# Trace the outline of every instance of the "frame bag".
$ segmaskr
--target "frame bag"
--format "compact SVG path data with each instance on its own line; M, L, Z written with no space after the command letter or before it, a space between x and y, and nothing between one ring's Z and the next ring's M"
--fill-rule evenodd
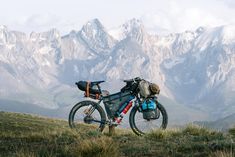
M119 110L122 110L122 108L124 109L126 105L124 104L128 104L131 99L132 101L133 97L130 91L126 91L124 92L120 92L103 97L103 100L106 111L109 118L113 118L119 115L116 115Z

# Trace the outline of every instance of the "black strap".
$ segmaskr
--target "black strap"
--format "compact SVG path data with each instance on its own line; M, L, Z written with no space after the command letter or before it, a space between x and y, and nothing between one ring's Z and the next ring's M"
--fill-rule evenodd
M119 100L122 101L122 92L120 92L119 95Z

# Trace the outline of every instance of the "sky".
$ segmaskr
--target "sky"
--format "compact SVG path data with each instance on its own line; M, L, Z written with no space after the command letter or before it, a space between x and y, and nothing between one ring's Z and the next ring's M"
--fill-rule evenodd
M172 32L170 33L181 32L187 30L194 30L201 26L208 27L214 27L222 25L235 24L235 0L155 0L42 0L38 1L34 0L0 0L0 25L6 25L9 30L16 30L28 33L33 31L38 32L46 31L52 28L56 28L63 34L69 33L72 30L80 30L82 26L88 21L97 17L108 30L116 28L132 18L136 18L141 20L149 32L159 33L164 32Z

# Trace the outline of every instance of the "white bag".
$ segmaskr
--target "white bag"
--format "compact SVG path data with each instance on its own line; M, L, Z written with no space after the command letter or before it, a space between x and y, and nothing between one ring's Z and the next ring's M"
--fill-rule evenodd
M140 92L139 92L142 97L146 98L151 95L150 87L149 89L150 83L148 81L144 80L142 80L141 82L140 80L139 87Z

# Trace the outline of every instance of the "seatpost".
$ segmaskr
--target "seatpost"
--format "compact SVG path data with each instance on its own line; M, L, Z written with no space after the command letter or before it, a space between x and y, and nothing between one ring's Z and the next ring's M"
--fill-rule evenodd
M99 92L102 93L101 89L99 84L97 84Z

